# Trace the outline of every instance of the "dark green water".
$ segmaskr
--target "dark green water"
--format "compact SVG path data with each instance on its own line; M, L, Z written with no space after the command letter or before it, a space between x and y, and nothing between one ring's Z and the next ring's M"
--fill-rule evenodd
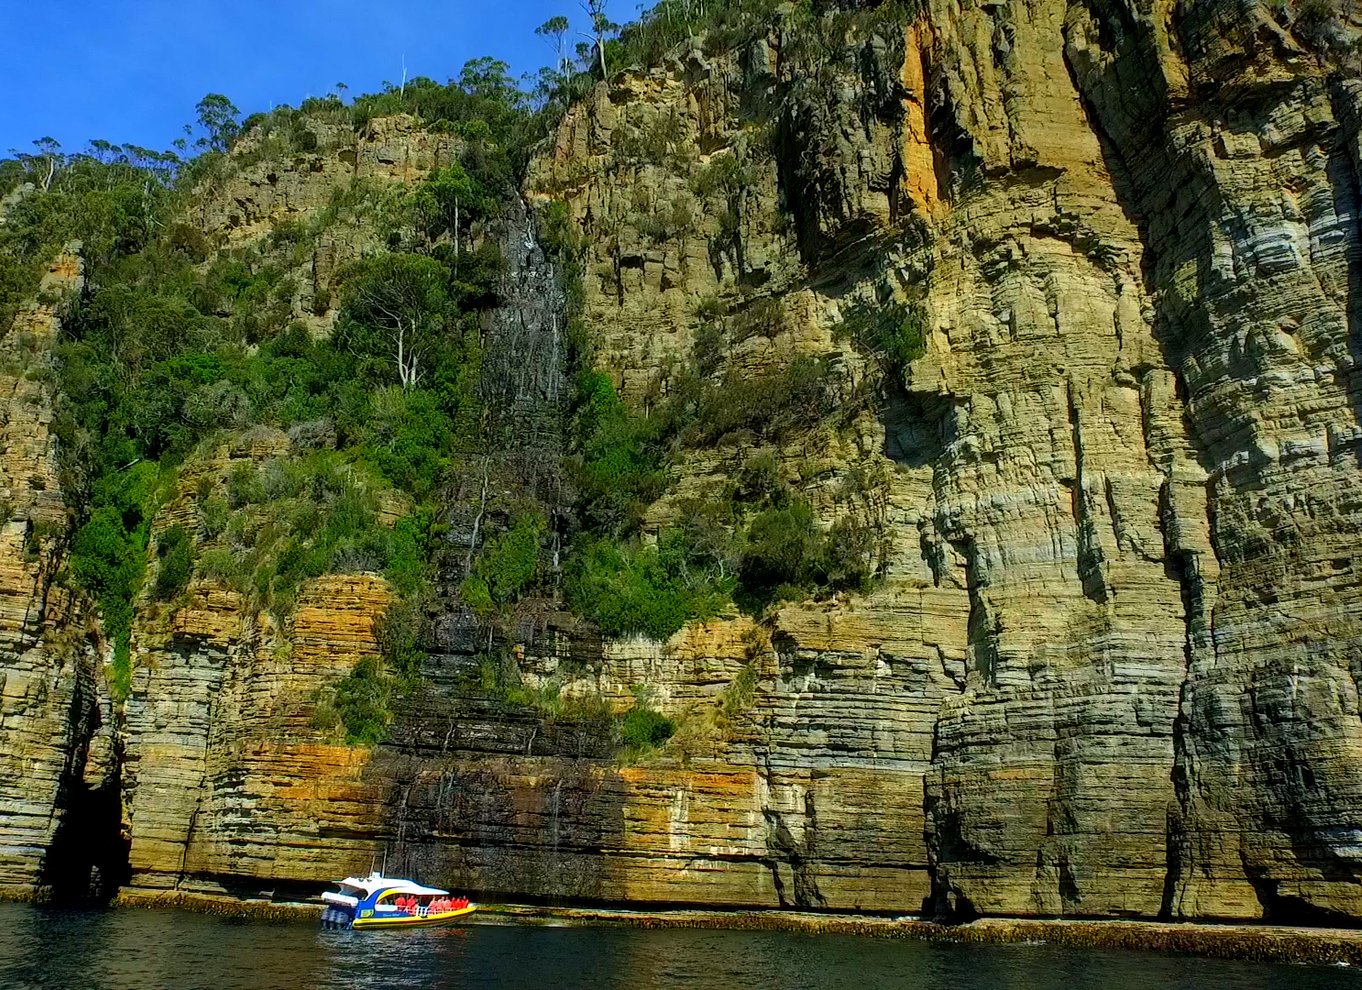
M149 988L226 990L280 988L531 988L535 990L686 988L690 990L739 990L770 987L791 990L1151 990L1308 990L1362 987L1362 971L1171 958L1148 954L1074 951L1041 946L964 946L896 940L754 932L477 926L400 932L324 932L308 924L228 921L175 911L74 912L0 905L0 988Z

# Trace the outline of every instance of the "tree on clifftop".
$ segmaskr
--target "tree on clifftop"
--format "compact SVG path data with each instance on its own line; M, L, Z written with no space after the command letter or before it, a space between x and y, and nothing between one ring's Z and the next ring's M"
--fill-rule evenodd
M53 179L65 160L60 143L52 137L45 137L32 142L37 150L37 154L27 154L16 151L11 152L26 168L36 186L45 192L50 189Z
M568 62L567 37L570 25L566 17L560 15L549 19L536 29L535 34L546 41L555 54L555 71L561 76L566 74Z
M241 128L238 122L239 111L232 103L229 98L221 94L209 93L196 106L198 124L205 134L196 141L196 146L205 151L226 152Z
M620 26L610 21L606 13L608 0L581 0L581 5L590 18L593 33L587 36L592 40L598 56L602 80L607 79L606 49L606 38Z

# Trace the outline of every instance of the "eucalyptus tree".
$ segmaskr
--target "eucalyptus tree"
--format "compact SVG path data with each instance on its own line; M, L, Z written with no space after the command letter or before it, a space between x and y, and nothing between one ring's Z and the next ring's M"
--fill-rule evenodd
M403 388L414 389L421 383L444 339L451 314L447 269L430 257L408 254L385 254L370 260L351 279L337 335L338 343L362 359L393 370Z
M568 58L567 37L570 27L567 17L559 15L549 19L536 29L535 34L544 39L554 53L556 61L555 70L561 77L568 72Z
M598 58L602 81L608 78L606 55L606 42L608 37L619 29L619 25L612 23L607 14L608 0L581 0L581 6L588 16L592 30L590 35L586 35L592 42Z

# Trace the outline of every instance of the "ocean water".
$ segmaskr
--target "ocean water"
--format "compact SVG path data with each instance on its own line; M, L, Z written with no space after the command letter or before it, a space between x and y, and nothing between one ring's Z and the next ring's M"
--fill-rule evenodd
M305 923L226 920L174 910L71 911L0 904L0 988L223 990L319 988L383 989L400 987L535 990L686 988L690 990L737 990L760 987L800 990L1251 990L1362 989L1362 972L1345 968L1293 966L1166 957L1154 954L1067 950L1043 945L972 946L841 936L759 932L482 925L405 931L333 932Z

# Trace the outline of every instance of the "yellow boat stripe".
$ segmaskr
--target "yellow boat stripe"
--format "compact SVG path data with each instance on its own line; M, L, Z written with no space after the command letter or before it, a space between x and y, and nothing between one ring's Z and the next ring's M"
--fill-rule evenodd
M389 917L372 916L367 918L356 919L353 923L353 927L367 927L417 925L437 922L471 914L477 909L474 905L459 910L424 916L404 915Z

